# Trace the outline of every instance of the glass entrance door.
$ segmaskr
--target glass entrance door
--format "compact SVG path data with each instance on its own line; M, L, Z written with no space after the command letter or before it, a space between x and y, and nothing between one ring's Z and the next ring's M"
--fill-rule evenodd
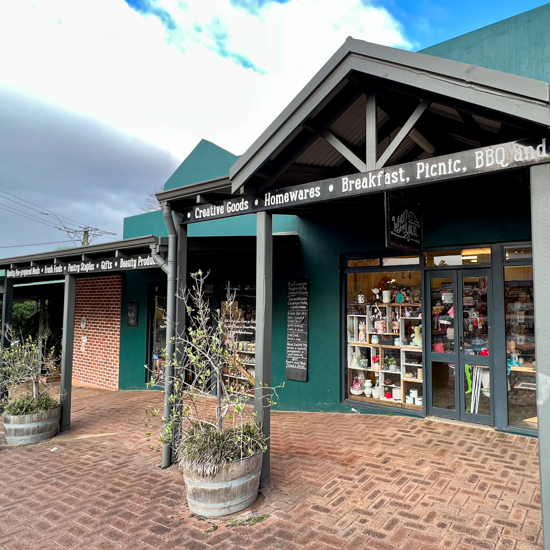
M430 327L425 329L427 350L427 412L432 415L486 424L493 424L493 408L491 400L492 373L491 354L491 338L492 308L487 269L427 271L428 308Z

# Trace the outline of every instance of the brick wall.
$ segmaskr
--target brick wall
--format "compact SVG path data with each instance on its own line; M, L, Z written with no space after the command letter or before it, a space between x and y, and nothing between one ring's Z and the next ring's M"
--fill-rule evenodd
M120 335L121 303L121 283L123 278L119 275L76 280L75 324L73 368L73 384L82 385L118 390ZM86 319L85 327L82 329L82 318Z

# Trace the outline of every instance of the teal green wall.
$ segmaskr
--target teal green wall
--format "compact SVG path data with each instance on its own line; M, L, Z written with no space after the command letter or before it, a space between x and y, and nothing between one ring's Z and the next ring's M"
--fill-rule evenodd
M156 282L166 283L166 275L159 269L147 269L133 272L123 272L120 341L119 376L119 389L126 390L145 389L146 372L145 367L147 359L148 317L148 287ZM126 304L131 301L137 301L139 305L139 322L138 327L127 327L127 308Z
M162 237L168 235L163 214L161 210L145 213L129 217L124 218L123 225L123 239L127 239L150 235L153 235Z
M541 7L428 48L421 51L421 53L467 63L543 81L550 82L550 40L548 39L550 26L550 4Z
M212 143L203 139L186 158L164 185L164 189L167 190L199 182L228 176L230 167L234 164L239 157Z
M198 223L190 225L188 235L193 237L198 236L251 236L256 235L256 218L254 214ZM123 238L126 239L149 235L167 236L167 231L161 210L125 218L124 225ZM273 220L273 229L275 233L280 232L296 231L298 227L297 217L288 215L274 215Z

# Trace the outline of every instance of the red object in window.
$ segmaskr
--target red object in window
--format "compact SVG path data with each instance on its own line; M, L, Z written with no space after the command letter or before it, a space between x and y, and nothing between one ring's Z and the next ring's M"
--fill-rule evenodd
M480 352L481 357L482 356L489 356L489 349L485 349Z

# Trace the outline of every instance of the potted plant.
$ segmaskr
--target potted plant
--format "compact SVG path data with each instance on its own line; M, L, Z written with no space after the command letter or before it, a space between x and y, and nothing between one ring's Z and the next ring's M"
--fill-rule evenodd
M2 404L4 429L7 445L24 445L36 443L50 439L56 435L58 430L61 412L60 402L49 394L52 385L41 383L41 379L44 374L47 379L56 375L57 365L51 359L53 351L47 352L48 360L45 364L45 353L47 338L39 339L29 336L16 340L13 336L11 328L7 326L5 334L11 345L2 351L1 356L3 378L2 383L9 396Z
M171 444L184 477L189 509L200 516L213 517L234 513L251 505L258 496L263 453L267 448L267 442L251 404L253 387L244 388L242 381L250 378L245 377L238 352L238 334L241 321L234 299L229 290L222 312L212 311L204 294L205 277L200 271L191 275L194 282L181 298L185 301L187 316L187 327L185 332L176 336L176 353L172 360L174 368L171 418L163 418L163 432L160 442ZM271 389L261 401L261 407L270 407L277 389ZM147 416L148 427L153 430L157 425ZM159 412L152 410L153 416Z

